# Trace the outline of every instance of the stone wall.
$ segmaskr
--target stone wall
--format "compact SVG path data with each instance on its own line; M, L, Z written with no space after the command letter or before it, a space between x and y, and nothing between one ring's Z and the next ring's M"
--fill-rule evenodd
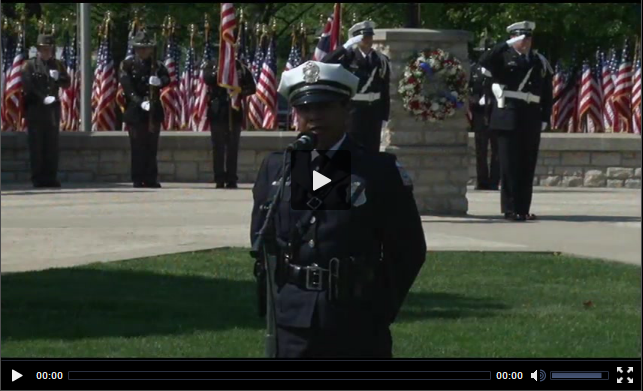
M636 135L598 134L567 134L545 133L542 139L536 183L543 186L590 187L616 187L641 188L641 137ZM62 133L60 141L60 168L62 180L72 182L104 181L109 182L130 182L130 164L129 141L127 135L121 132L99 132L95 133ZM212 157L209 134L181 132L164 132L161 137L159 156L160 179L167 182L204 182L212 180ZM239 160L239 174L241 182L249 183L254 181L260 163L270 151L283 150L287 144L294 140L295 132L242 132ZM26 135L21 133L2 133L2 183L29 181L29 168ZM444 158L426 157L411 161L411 165L429 165L433 171L424 179L430 182L435 175L438 179L445 175L454 157L445 153ZM473 134L469 134L469 153L467 157L469 168L469 181L472 185L475 180L475 163Z
M545 133L542 138L534 185L553 187L591 187L624 188L641 188L641 136L628 134L581 134ZM474 134L470 132L469 143L469 184L474 184L476 179L475 148Z

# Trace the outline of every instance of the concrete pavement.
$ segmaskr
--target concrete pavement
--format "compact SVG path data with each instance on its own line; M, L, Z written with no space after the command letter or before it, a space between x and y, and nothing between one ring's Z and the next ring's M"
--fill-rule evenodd
M162 190L132 189L131 185L97 184L78 185L66 184L62 190L34 190L23 185L3 186L1 200L1 272L14 272L80 265L94 262L111 261L219 247L249 246L249 225L252 200L250 185L237 190L215 190L211 184L166 184ZM468 190L469 216L463 218L427 216L423 218L429 251L554 251L641 265L641 190L615 189L536 188L533 211L542 219L525 223L509 223L499 217L499 193Z

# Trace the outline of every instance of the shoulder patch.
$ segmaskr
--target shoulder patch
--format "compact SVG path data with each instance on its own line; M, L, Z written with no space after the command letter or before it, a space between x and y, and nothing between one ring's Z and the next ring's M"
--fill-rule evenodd
M413 186L412 180L410 176L406 170L400 162L396 160L396 162L395 163L401 177L403 184L408 187Z

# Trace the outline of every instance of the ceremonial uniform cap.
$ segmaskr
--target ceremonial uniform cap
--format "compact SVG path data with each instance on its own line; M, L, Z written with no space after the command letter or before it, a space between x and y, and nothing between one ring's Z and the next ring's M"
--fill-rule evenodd
M373 21L365 21L356 24L352 26L349 30L349 36L353 37L361 35L369 36L373 36L376 25Z
M507 27L507 32L512 35L525 35L530 36L533 32L535 30L536 26L535 22L527 21L521 21L523 22L518 22L511 25Z
M136 35L132 38L131 43L133 48L145 48L152 47L156 46L156 44L150 35L145 31L140 31L136 33Z
M340 64L331 64L314 61L309 61L301 65L282 74L281 81L278 90L279 93L288 99L291 105L296 106L304 105L312 103L329 102L352 98L355 95L360 79L347 70Z
M55 44L55 40L53 36L52 35L44 34L39 34L37 38L37 42L36 46L54 46Z

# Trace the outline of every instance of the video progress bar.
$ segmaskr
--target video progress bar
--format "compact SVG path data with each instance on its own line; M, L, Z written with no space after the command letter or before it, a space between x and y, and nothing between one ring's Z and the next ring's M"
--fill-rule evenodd
M68 371L68 380L113 381L163 381L168 380L185 381L194 380L198 381L235 380L245 381L260 380L264 381L275 380L306 380L325 381L342 380L393 380L397 381L412 380L491 380L491 371L486 371Z

